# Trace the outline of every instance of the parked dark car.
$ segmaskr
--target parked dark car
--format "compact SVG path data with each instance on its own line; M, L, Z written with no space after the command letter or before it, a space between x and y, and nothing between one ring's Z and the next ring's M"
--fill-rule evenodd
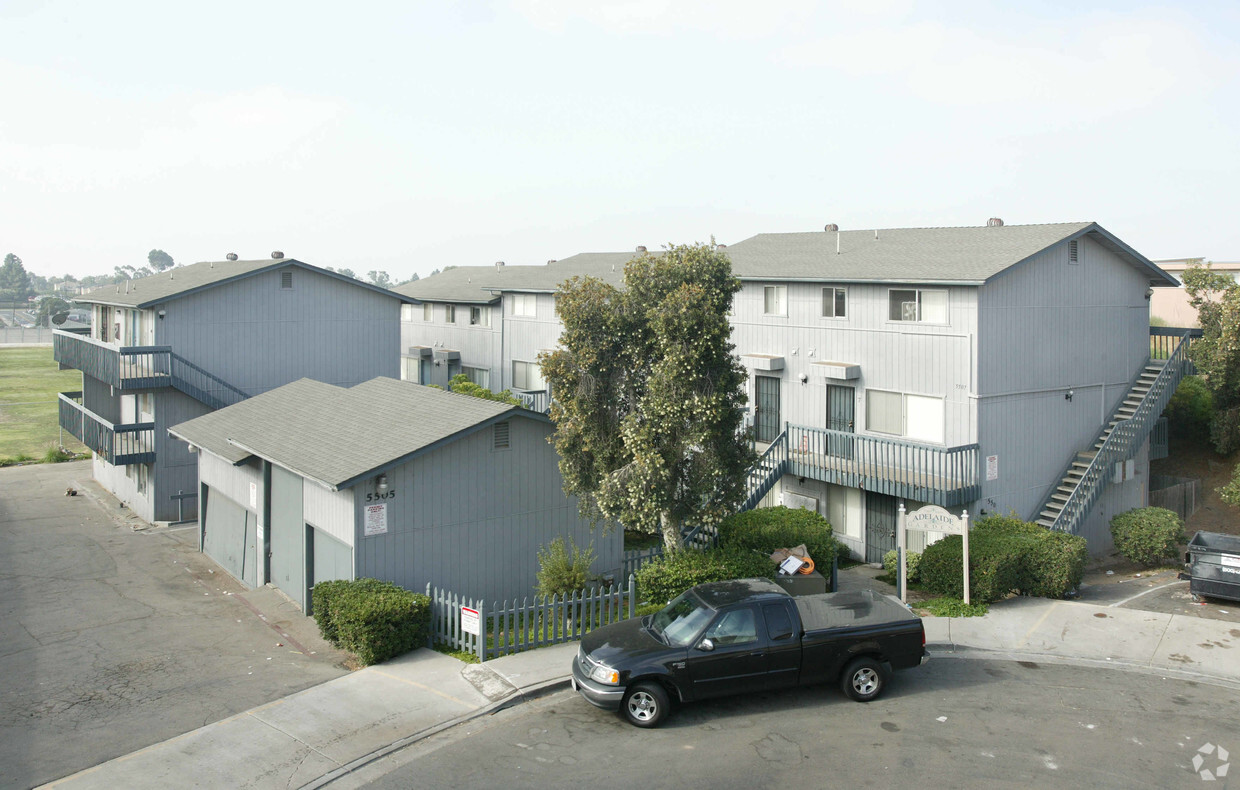
M589 702L603 709L620 710L630 723L645 728L658 726L668 716L671 699L683 702L839 680L843 692L856 701L869 701L880 695L893 670L917 666L928 658L922 621L897 599L870 591L831 593L794 597L766 578L702 584L685 592L655 614L605 626L586 635L572 665L572 686Z

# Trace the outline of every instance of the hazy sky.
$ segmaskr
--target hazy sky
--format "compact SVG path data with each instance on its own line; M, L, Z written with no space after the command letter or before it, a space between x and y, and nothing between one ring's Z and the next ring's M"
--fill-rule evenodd
M1147 256L1240 259L1240 224L1234 194L1240 175L1240 3L1145 2L695 2L688 0L514 0L510 2L52 2L0 0L0 253L16 252L30 270L45 275L105 273L120 264L142 264L156 246L183 264L225 256L267 257L274 248L312 264L386 270L399 280L449 264L536 263L573 254L695 241L735 242L759 232L943 225L1096 220Z

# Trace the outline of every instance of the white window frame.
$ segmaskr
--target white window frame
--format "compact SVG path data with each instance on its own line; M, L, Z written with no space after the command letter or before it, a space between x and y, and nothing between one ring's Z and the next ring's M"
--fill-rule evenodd
M526 293L514 293L512 296L512 315L518 317L537 317L537 295Z
M470 306L470 313L469 322L471 326L491 327L490 314L490 308L486 306Z
M873 388L868 388L866 392L865 405L865 423L867 431L876 434L899 437L926 444L944 445L946 437L946 400L943 396L926 395ZM936 401L939 411L937 424L940 430L939 436L909 435L910 398L919 401ZM871 395L894 395L900 397L900 424L898 433L876 428L873 424L871 409ZM932 407L936 404L927 403L923 405Z
M456 324L456 305L452 304L445 304L445 322L449 324Z
M546 383L541 373L541 369L537 362L518 360L512 360L512 389L522 391L538 391L546 389Z
M423 311L422 320L425 322L433 322L434 318L434 307L433 303L427 302L423 304Z
M489 390L490 388L489 376L490 372L489 368L475 367L462 365L460 372L468 377L471 382Z
M787 315L787 285L763 285L763 316L776 316L783 317ZM774 296L776 304L776 311L769 310L771 294Z
M401 304L401 322L412 322L413 318L413 304Z
M888 292L888 309L887 316L888 322L897 323L918 323L936 325L948 325L950 321L950 303L948 290L940 288L891 288ZM925 294L942 294L943 314L943 321L932 321L924 319L924 310ZM901 317L893 317L891 309L895 293L914 293L914 302L901 302L902 308ZM915 318L902 317L910 305L914 306Z
M836 286L828 286L822 288L823 302L821 308L823 318L836 319L846 319L848 311L848 303L847 288ZM835 313L835 308L840 296L842 296L844 303L844 312L840 314ZM827 292L831 292L831 296L830 303L832 312L829 316L826 312Z

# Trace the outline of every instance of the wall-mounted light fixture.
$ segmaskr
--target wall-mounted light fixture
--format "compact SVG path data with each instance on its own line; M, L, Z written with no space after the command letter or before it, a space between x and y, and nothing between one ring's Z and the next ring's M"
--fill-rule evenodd
M1065 400L1072 401L1074 395L1074 391L1070 388L1064 395Z
M381 495L385 494L391 489L386 474L381 474L376 478L375 489L376 493Z
M166 311L164 310L159 310L157 314L159 319L163 319L166 315Z
M1146 290L1145 294L1145 298L1147 301L1151 299L1154 289L1151 287Z
M807 383L808 377L806 373L801 373L799 377L799 382L803 385Z

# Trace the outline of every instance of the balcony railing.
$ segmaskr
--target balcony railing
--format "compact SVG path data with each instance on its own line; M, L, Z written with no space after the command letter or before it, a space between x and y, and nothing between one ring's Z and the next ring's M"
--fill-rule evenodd
M111 345L80 334L58 330L53 332L54 359L64 368L76 369L117 389L124 390L147 389L170 386L171 350L170 346L146 346L124 347Z
M539 390L513 391L513 395L521 401L526 409L545 414L549 413L551 401L551 396L549 390Z
M948 507L974 502L981 494L979 444L972 444L949 448L806 426L787 425L787 472L797 476Z
M154 449L154 423L142 423L115 425L81 405L82 392L59 393L58 401L60 426L77 438L104 460L111 464L120 466L141 463L154 463L156 455Z

